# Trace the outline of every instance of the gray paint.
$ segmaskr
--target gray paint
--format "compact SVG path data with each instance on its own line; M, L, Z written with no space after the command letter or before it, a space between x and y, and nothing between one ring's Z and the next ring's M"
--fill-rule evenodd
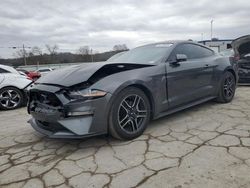
M37 83L46 83L64 86L68 87L82 82L88 80L88 78L92 75L100 68L105 64L101 62L102 63L97 63L82 65L77 65L64 68L56 70L52 72L47 74L46 76L42 77L38 80L37 79Z
M91 123L93 119L92 116L82 116L84 117L74 118L69 118L57 121L61 124L66 128L72 132L77 135L84 135L89 133L89 128L90 130Z
M49 122L52 127L60 124L65 130L53 131L49 134L43 133L51 137L57 137L60 131L60 137L86 137L100 134L104 134L108 132L108 117L110 108L117 96L125 88L132 85L139 87L148 95L152 105L152 120L162 116L200 103L217 97L220 84L223 73L229 69L235 73L237 79L236 71L237 67L228 60L230 59L215 54L210 57L193 60L188 60L184 62L180 62L174 66L168 60L170 53L166 53L166 56L159 62L149 66L140 64L140 68L135 64L128 63L129 70L122 71L117 73L107 75L101 79L93 83L86 89L97 89L109 92L105 97L92 100L73 102L66 98L62 91L82 82L86 82L93 74L104 66L109 65L120 64L119 62L113 63L108 62L95 64L86 67L76 66L58 71L54 74L49 74L30 89L30 92L37 91L53 92L61 102L65 113L61 113L59 118L55 115L53 121L48 118L48 114L42 116L44 121ZM68 118L64 115L68 111L84 111L93 109L92 121L85 123L79 123L81 117L77 117L72 121L66 125L61 122ZM30 112L34 119L30 121L33 127L40 132L42 127L33 120L41 117L34 112ZM173 44L171 51L178 45L185 43L196 44L196 43L185 41L171 41ZM28 108L34 104L34 101L30 101ZM70 132L70 123L74 126ZM131 68L131 65L135 65L135 69ZM46 83L51 84L46 86ZM63 131L68 133L63 134ZM123 65L126 67L126 63Z

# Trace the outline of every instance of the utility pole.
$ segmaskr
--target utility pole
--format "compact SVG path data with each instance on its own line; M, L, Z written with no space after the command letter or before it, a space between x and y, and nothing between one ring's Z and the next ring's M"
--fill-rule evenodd
M24 45L24 44L21 46L14 46L4 47L0 46L0 48L3 48L16 49L14 50L18 49L22 49L21 52L21 56L23 56L19 58L21 59L22 57L24 62L25 67L27 65L26 54L26 49L25 51L26 48L31 49L31 47L27 46Z
M26 66L27 65L26 58L26 53L24 43L23 45L23 53L24 65Z
M212 42L213 34L213 24L214 20L211 20L211 40Z

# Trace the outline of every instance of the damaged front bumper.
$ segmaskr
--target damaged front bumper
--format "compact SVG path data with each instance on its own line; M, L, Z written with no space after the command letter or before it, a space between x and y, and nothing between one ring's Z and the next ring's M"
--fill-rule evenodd
M108 104L111 94L107 93L104 97L88 100L71 101L65 97L63 93L58 92L56 86L36 86L36 88L29 91L29 96L28 111L33 117L28 121L35 130L42 134L47 136L51 138L81 138L104 134L107 133L108 115Z

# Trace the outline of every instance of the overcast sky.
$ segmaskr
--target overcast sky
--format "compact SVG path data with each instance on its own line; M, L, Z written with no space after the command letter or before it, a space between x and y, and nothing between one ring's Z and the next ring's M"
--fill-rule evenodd
M12 57L14 50L5 47L28 45L26 46L39 46L45 51L44 44L58 44L60 51L69 51L74 52L81 46L88 46L100 52L112 49L115 44L126 44L130 48L147 43L172 39L186 39L201 40L203 35L203 39L210 39L210 21L214 19L214 37L225 39L235 38L246 34L250 34L250 0L196 0L174 0L170 1L164 0L0 0L0 58Z

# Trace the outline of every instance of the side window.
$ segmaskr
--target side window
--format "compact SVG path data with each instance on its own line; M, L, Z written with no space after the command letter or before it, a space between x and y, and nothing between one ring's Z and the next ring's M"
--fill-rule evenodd
M188 59L192 59L194 58L194 54L195 50L193 49L193 45L187 44L183 44L179 46L176 48L176 54L184 54L186 55Z
M172 61L176 56L176 54L184 54L186 55L188 59L195 59L207 57L211 56L215 53L213 51L204 47L198 45L192 44L182 44L178 46L177 46L171 55L170 58Z
M0 74L3 73L8 73L10 72L4 69L0 68Z
M201 46L195 45L194 45L196 49L196 58L203 58L208 57L213 55L215 53L213 51L207 48Z
M188 59L194 59L195 55L194 52L195 54L195 49L193 49L193 46L195 45L187 44L181 44L177 46L174 50L170 57L171 60L175 60L176 56L176 54L184 54L186 55Z

